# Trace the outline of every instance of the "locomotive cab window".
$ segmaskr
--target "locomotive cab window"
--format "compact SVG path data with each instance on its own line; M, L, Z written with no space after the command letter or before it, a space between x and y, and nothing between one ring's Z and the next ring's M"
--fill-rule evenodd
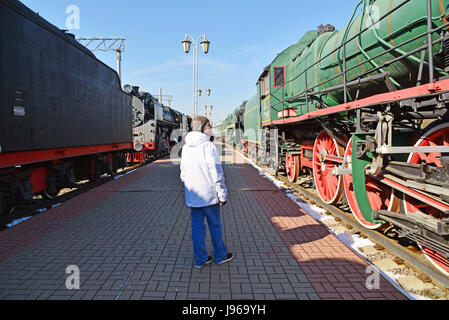
M274 67L274 87L284 87L285 85L285 67Z
M270 90L269 76L268 74L265 78L264 76L262 88L262 93L265 95L269 94Z

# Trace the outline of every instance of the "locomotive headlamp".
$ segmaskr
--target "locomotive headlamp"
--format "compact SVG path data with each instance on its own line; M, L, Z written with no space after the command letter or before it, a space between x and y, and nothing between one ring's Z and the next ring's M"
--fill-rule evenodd
M133 90L133 89L131 85L127 84L124 86L124 92L128 93L129 95Z
M205 54L207 54L209 51L210 46L210 42L205 38L201 43L201 45Z
M142 151L144 146L143 145L141 142L136 142L134 145L134 149L136 152L140 152Z
M190 51L191 45L192 43L188 38L186 34L186 38L182 43L185 53L188 54Z

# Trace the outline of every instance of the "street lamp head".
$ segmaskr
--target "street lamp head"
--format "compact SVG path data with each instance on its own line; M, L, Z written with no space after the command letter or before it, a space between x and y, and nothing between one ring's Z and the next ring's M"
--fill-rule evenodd
M200 88L198 91L198 95L201 96L202 95L202 91Z
M207 95L210 96L211 94L211 89L207 89Z
M189 40L187 36L186 36L185 40L182 42L183 48L186 54L188 54L190 51L191 46L192 42Z
M201 43L202 48L205 54L207 54L209 51L210 46L210 42L205 38Z
M213 110L213 106L210 106L210 110L212 111Z

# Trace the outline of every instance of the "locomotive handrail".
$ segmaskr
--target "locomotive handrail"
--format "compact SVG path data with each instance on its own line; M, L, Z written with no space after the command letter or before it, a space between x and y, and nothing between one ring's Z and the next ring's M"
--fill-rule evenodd
M422 46L396 58L386 62L380 66L374 68L367 71L366 72L355 77L345 83L349 83L360 79L369 74L379 70L386 66L390 65L418 52L425 51L428 47L427 43ZM316 92L311 90L315 89L341 76L337 75L325 82L314 86L310 88L305 90L300 94L283 100L276 104L272 105L272 107L279 105L285 101L291 101L299 99L306 96L306 92L309 92L308 96L336 90L341 89L341 86L337 86L330 88L324 89ZM397 46L398 47L402 46L410 42L418 39L425 36L428 33L426 32L415 37ZM432 45L435 45L446 40L449 40L449 35L447 35L433 41ZM396 48L391 48L384 52L373 57L373 59L377 58L385 54L390 52ZM369 60L367 60L348 69L347 68L347 72L361 66ZM433 30L435 32L440 30L446 27L449 27L449 23L447 23Z
M343 74L344 80L342 84L344 89L345 103L347 102L347 84L377 71L382 72L383 67L390 65L421 51L425 52L426 49L430 50L429 61L420 61L429 66L429 76L430 82L434 82L433 50L433 46L447 39L447 36L443 36L438 39L409 52L403 54L399 57L386 62L379 66L375 64L373 68L349 80L346 78L348 72L365 64L372 63L376 59L393 51L398 51L397 49L409 43L424 37L427 35L429 39L432 39L432 35L446 27L449 27L449 22L432 30L432 20L433 18L431 10L431 0L428 0L428 24L426 32L416 36L398 45L392 46L387 50L348 69L346 67L346 45L374 26L410 1L406 0L390 11L389 11L372 24L356 34L351 38L325 56L309 66L302 72L293 78L285 82L286 85L304 75L305 77L305 90L299 94L286 99L283 94L281 102L272 105L271 109L281 104L284 108L285 101L291 101L299 99L305 96L308 109L309 95L318 94L312 90L325 85L342 76L339 74L321 83L309 88L307 81L307 72L318 65L333 54L340 52L343 48ZM277 88L271 95L273 96L282 88ZM446 73L438 68L435 70L442 74ZM323 89L328 92L334 91L329 89ZM335 91L337 86L333 86ZM320 90L318 93L322 93Z
M428 18L427 22L427 26L428 40L427 39L428 45L429 66L429 79L430 83L434 82L434 73L433 52L433 42L432 37L433 33L432 32L432 8L431 6L432 0L428 0L427 3Z
M378 70L382 67L392 64L399 61L406 57L419 52L427 49L428 48L428 44L426 42L426 44L416 49L415 49L408 53L389 61L384 63L382 66L372 69L360 75L364 76L370 73ZM439 43L444 41L445 40L449 39L449 36L444 36L432 42L432 46ZM430 83L433 82L432 80Z
M405 54L386 62L380 66L369 70L351 79L347 83L352 82L380 69L403 59L408 56L416 53L421 51L425 51L429 46L426 44ZM318 87L322 86L322 84L319 84L304 91L301 94L285 99L285 101L291 101L299 99L306 95L306 93ZM397 46L399 47L425 36L428 33L426 32L415 37ZM435 45L446 40L449 40L449 35L447 35L433 41L433 45ZM393 50L395 48L391 48L384 52L377 55L373 57L373 59L377 58ZM340 86L336 86L328 89L322 89L328 92L340 89L342 88ZM449 27L449 22L433 30L436 32L445 27ZM354 66L348 69L347 71L354 69L367 62L365 61ZM333 80L339 77L339 75L337 75L325 82L324 84ZM319 94L324 92L319 91L317 92L311 92L310 95ZM332 88L334 90L327 90Z
M308 67L302 72L292 79L288 81L286 81L286 84L291 82L295 80L311 69L313 67L320 63L329 57L333 54L340 50L346 45L350 43L350 42L358 37L362 34L369 30L384 19L399 9L406 4L412 0L406 0L400 4L396 7L391 10L381 17L378 20L368 27L367 27L358 33L338 47ZM278 92L279 88L272 93Z
M353 78L356 80L353 80L346 82L347 87L352 87L354 86L363 84L367 82L374 81L385 78L390 77L391 73L389 72L384 72L379 74L368 77L361 79L361 77ZM311 96L316 95L322 94L345 88L344 87L344 84L340 84L335 86L324 89L318 91L314 91L309 93ZM306 94L304 94L300 96L296 96L285 99L285 101L291 101L296 100L300 98Z

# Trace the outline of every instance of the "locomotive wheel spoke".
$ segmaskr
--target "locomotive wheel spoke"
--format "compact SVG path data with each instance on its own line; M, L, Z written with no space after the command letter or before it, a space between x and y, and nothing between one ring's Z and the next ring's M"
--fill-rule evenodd
M325 156L326 154L331 156L340 157L342 152L340 147L333 138L332 138L325 132L321 132L315 142L313 160L313 174L316 188L321 199L328 204L336 204L341 200L343 191L342 186L342 176L336 177L332 174L332 170L335 166L335 163L331 161L326 161Z
M416 143L415 147L428 146L439 146L443 145L445 146L449 145L449 124L445 123L432 129L427 133ZM420 201L404 194L404 206L406 214L410 216L419 213L423 213L439 219L443 218L447 215L426 203ZM420 243L418 243L426 258L441 272L448 276L449 276L449 260L439 253L427 247ZM409 156L408 161L409 163L418 164L425 163L428 165L433 165L437 167L442 167L442 162L438 159L441 157L441 153L427 153L429 154L414 153Z
M286 173L288 178L290 182L296 182L299 176L299 172L300 168L299 163L299 156L295 155L290 154L292 153L287 153L286 158Z

